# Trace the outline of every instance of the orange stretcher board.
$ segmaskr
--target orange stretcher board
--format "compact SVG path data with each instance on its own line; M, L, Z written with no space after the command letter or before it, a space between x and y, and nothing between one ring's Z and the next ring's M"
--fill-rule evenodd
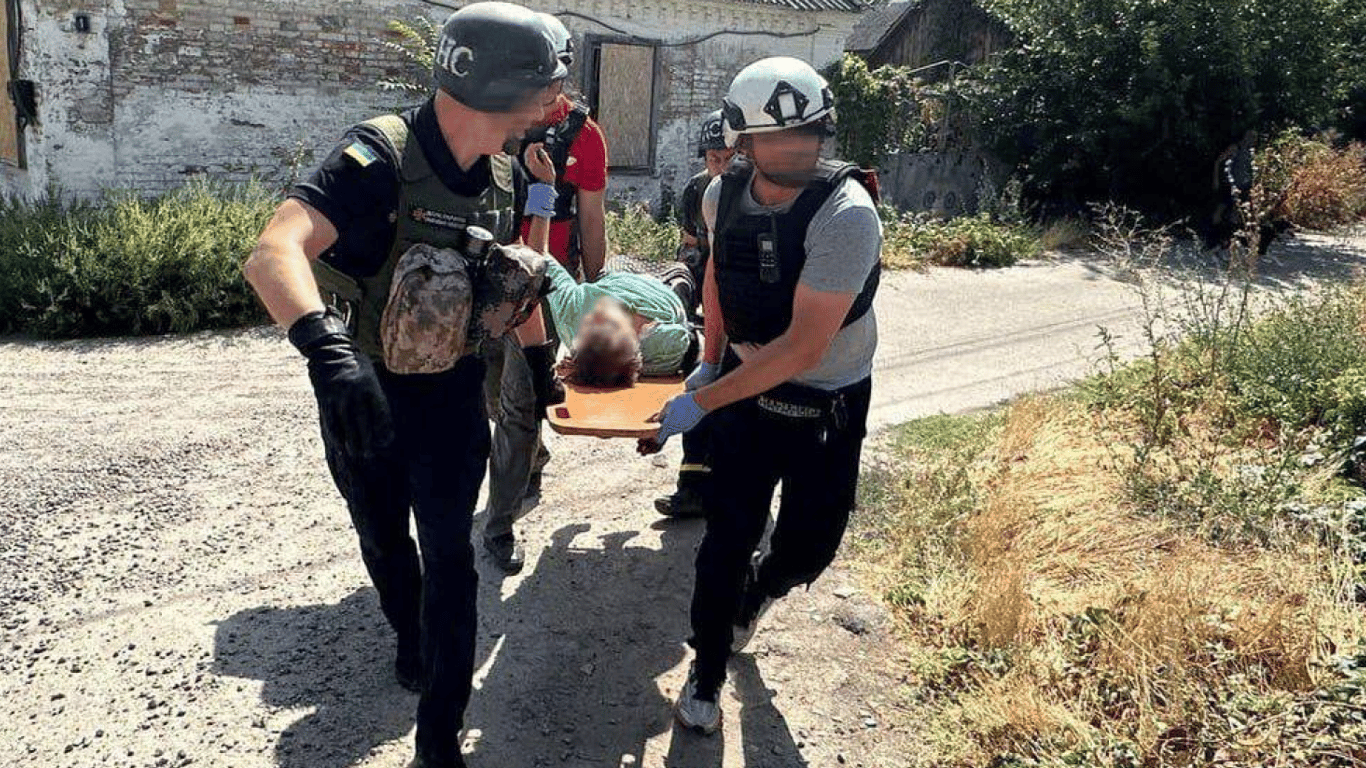
M652 437L658 433L659 425L648 421L650 417L658 413L669 399L684 391L683 377L640 379L633 387L612 389L595 389L566 384L566 402L547 408L547 419L554 431L564 435L580 435L604 438L639 438Z

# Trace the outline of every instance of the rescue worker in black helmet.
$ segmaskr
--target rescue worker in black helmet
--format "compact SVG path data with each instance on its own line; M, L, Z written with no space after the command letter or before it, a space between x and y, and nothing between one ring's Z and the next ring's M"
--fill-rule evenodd
M878 336L872 305L880 274L881 226L875 204L876 180L853 165L821 159L820 151L833 130L835 103L827 84L811 66L795 58L777 57L752 63L735 77L724 103L727 139L745 157L710 185L702 202L711 242L711 258L704 290L705 359L688 382L688 391L668 402L658 417L662 427L656 439L642 442L641 452L652 452L672 435L689 432L705 417L710 421L712 478L707 500L707 526L696 560L696 579L691 608L693 665L675 710L680 723L710 733L721 726L719 695L730 654L745 648L766 608L796 585L812 583L833 560L853 506L871 389L871 367ZM765 530L773 493L780 482L782 499L767 556L754 557Z
M735 154L734 150L726 145L722 112L716 109L702 121L699 132L697 156L705 160L705 168L693 177L684 188L677 213L682 231L679 259L691 272L696 286L704 285L710 247L702 207L704 192L714 179L728 168ZM704 424L682 436L684 455L680 466L675 493L655 499L655 508L662 515L682 518L703 516L705 489L710 477L710 470L708 454L710 435ZM702 291L694 291L695 300L686 310L695 317Z
M476 2L452 14L442 27L434 62L435 94L417 108L354 125L311 178L293 188L264 230L245 268L246 278L305 359L317 401L326 458L360 541L361 553L386 617L397 635L395 673L401 685L418 692L415 765L442 768L464 766L459 739L474 672L477 578L471 541L471 520L491 445L480 391L485 367L477 347L496 342L532 308L543 293L545 258L515 244L524 211L545 209L554 193L547 185L529 195L526 179L502 147L517 142L541 117L546 91L567 73L541 20L529 9L503 2ZM422 560L409 533L409 513L414 519Z
M693 271L697 286L705 283L705 268L710 249L702 213L702 200L704 192L714 178L727 170L736 152L726 145L722 110L716 110L708 115L701 123L699 131L697 157L704 160L706 166L688 181L682 192L676 215L682 229L679 259Z

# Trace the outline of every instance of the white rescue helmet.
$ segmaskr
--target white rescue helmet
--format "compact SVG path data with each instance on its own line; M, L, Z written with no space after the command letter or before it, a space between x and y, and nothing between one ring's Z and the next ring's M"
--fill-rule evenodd
M733 80L724 101L725 135L727 147L735 147L741 135L779 131L823 121L832 126L836 115L833 95L826 80L808 63L792 57L770 57L755 62L742 69Z

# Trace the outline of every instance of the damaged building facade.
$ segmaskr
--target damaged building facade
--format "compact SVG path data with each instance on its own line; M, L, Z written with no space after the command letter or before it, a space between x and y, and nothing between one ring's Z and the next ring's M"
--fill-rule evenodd
M6 4L4 79L10 86L0 114L0 191L30 196L52 189L90 197L109 187L161 192L200 176L239 182L256 177L276 187L309 170L351 123L404 105L404 98L378 84L413 72L404 56L384 43L397 39L388 29L390 20L442 19L461 4L437 1L348 0L323 4L293 0L0 0ZM575 35L579 54L572 81L602 122L612 156L614 197L651 201L681 187L694 170L697 118L717 107L733 73L752 60L769 55L793 55L821 66L837 58L865 3L859 0L568 0L559 3L525 2L532 8L558 14Z

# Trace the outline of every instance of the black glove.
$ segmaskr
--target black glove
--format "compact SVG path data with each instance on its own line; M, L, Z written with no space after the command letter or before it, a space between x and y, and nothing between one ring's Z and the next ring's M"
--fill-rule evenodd
M549 406L563 403L566 396L564 386L556 379L554 371L556 361L555 356L559 346L558 342L550 342L546 344L522 348L531 371L533 387L536 399L536 413L538 418L544 418L546 410Z
M388 405L371 362L356 347L344 322L334 311L309 313L298 319L288 330L289 339L308 360L309 375L318 403L324 433L332 436L338 449L353 458L373 457L389 449L394 441L394 431Z

